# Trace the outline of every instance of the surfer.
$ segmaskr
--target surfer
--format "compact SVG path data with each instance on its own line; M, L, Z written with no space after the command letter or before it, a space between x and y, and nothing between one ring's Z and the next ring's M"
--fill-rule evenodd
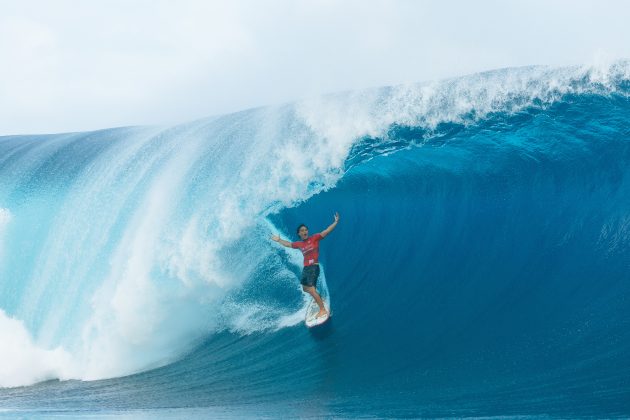
M304 257L304 266L300 282L304 291L312 296L319 307L319 311L315 317L318 318L328 314L323 302L316 289L316 285L320 270L318 261L319 247L319 241L328 235L337 226L339 219L339 214L335 213L334 218L334 222L322 232L309 237L308 227L303 224L299 225L297 229L297 234L302 241L291 242L281 239L278 235L274 235L270 238L284 246L301 250Z

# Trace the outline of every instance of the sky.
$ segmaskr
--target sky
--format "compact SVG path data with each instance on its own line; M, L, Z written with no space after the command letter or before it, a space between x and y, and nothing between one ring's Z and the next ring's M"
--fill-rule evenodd
M441 79L499 68L540 64L556 66L599 63L630 58L630 1L530 0L525 1L381 0L176 0L0 0L0 135L81 131L128 125L168 125L264 105L275 105L333 92Z

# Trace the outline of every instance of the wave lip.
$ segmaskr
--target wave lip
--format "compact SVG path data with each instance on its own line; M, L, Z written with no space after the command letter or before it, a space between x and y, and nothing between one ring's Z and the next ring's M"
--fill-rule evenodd
M607 65L556 68L544 66L531 66L490 71L457 78L421 84L412 84L331 95L296 104L297 108L307 125L327 139L357 139L363 137L382 137L392 125L405 125L433 130L441 124L448 123L466 124L476 122L495 112L514 113L531 106L547 106L562 99L566 95L596 94L601 95L620 94L627 97L630 80L630 62L621 60Z

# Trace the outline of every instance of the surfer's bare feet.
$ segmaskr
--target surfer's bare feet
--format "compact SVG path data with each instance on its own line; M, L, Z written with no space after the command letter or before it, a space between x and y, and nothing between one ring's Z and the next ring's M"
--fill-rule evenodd
M319 318L324 316L328 314L328 313L325 309L321 309L316 316L316 318Z

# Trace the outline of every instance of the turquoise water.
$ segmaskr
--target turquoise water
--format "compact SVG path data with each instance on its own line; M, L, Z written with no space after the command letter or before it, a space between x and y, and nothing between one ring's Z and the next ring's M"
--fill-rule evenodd
M1 350L0 415L176 417L411 416L565 416L627 417L630 413L630 110L628 64L622 62L604 69L534 67L502 70L434 83L346 93L279 107L260 108L172 127L115 128L96 132L0 138L0 340L8 344ZM330 225L335 210L342 215L338 228L321 243L322 282L335 313L327 325L308 331L302 323L306 301L298 284L301 256L268 240L273 232L293 240L296 225L306 223L314 233Z

